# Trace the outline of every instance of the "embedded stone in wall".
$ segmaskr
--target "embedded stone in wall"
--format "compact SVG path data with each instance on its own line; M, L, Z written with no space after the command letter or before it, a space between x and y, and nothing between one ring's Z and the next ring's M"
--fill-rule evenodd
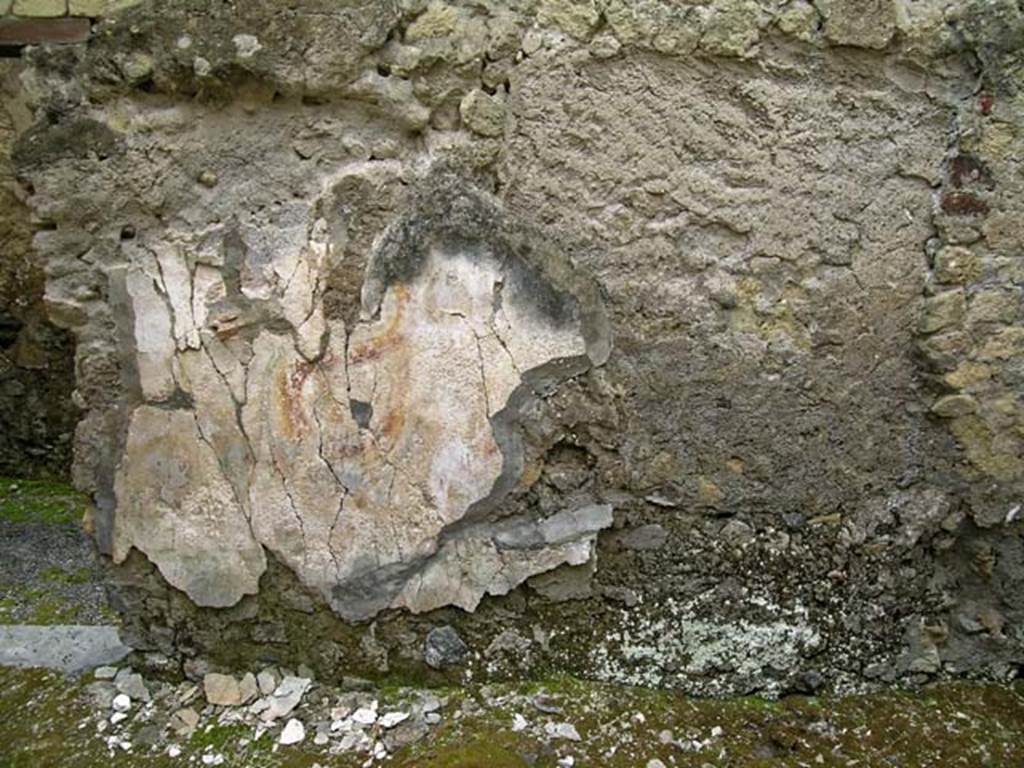
M16 16L33 17L51 17L64 15L67 11L67 0L15 0L13 4L12 11Z

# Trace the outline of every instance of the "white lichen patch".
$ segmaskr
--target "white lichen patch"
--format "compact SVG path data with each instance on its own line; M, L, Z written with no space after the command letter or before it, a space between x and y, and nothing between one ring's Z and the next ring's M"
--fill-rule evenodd
M641 608L621 611L617 626L607 633L605 640L590 651L589 662L593 673L598 679L631 685L662 686L687 678L701 678L708 695L734 693L728 680L762 678L765 667L781 670L795 670L806 651L821 645L820 633L809 624L806 612L800 609L787 609L758 598L749 599L750 612L764 619L713 619L704 599L682 602L669 598L658 604L656 613ZM767 693L776 693L768 683Z

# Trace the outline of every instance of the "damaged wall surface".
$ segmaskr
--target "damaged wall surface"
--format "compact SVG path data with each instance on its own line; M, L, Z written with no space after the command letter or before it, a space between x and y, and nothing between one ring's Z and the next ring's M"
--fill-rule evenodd
M0 230L0 475L13 477L66 476L71 462L72 438L78 413L70 398L74 385L74 352L71 334L48 323L43 300L44 269L31 247L33 231L25 194L16 182L10 150L19 132L31 125L32 115L23 102L18 77L23 67L16 59L0 59Z
M12 151L17 174L39 225L33 245L47 266L46 309L76 339L76 399L85 407L75 435L74 481L97 498L93 529L135 644L174 657L301 659L326 676L421 670L423 639L433 627L453 625L474 652L469 666L494 676L549 669L708 693L846 688L956 673L1011 678L1024 664L1024 324L1024 177L1021 173L1024 12L1014 1L615 1L247 3L177 0L142 4L96 24L87 43L26 48L21 86L36 115Z

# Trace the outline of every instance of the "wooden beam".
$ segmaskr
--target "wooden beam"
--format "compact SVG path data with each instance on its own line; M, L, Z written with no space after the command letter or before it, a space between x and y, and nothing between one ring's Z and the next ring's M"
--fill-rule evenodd
M17 47L48 43L78 43L86 41L90 34L91 25L88 18L55 18L53 19L21 19L0 22L0 47Z

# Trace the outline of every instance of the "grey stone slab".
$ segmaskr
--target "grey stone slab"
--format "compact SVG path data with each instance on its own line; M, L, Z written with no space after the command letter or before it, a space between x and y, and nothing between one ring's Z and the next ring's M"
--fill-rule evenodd
M77 672L98 666L115 663L127 656L133 650L122 643L115 626L61 625L44 626L28 625L0 626L0 665L22 667L43 667L68 672Z

